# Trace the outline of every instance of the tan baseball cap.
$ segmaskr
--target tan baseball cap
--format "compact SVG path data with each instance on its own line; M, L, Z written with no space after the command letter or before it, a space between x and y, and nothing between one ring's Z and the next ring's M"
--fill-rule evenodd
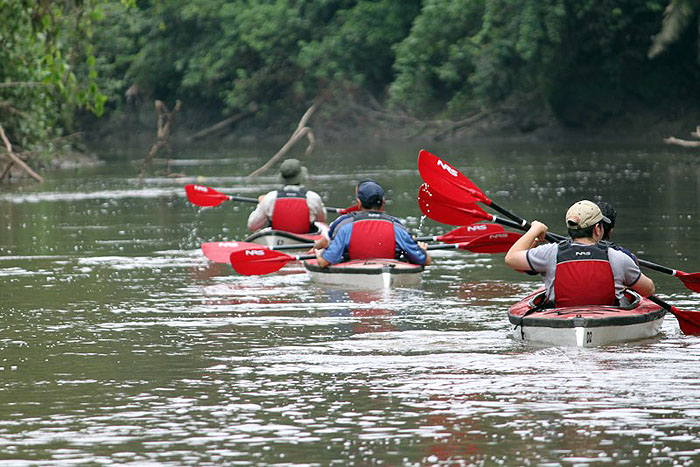
M605 221L606 223L610 223L609 219L603 215L599 207L593 202L586 200L582 200L572 205L567 212L565 220L568 229L575 230L585 229L601 221Z

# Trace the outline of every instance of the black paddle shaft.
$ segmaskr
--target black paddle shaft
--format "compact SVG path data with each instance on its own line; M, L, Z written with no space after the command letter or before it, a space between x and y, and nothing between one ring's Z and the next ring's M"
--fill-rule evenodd
M515 221L499 218L495 222L525 231L529 230L530 226L530 223L511 212L512 216L508 216ZM675 270L671 268L638 258L637 259L639 265L668 275L675 275ZM566 237L548 231L545 236L546 239L551 242L558 242L565 239ZM492 207L496 210L505 214L508 211L494 204L493 202Z
M243 197L239 196L231 195L227 195L229 198L229 200L236 201L252 203L258 203L258 199L256 198ZM341 211L345 211L343 210L347 208L342 209L335 207L325 207L326 212L338 213Z

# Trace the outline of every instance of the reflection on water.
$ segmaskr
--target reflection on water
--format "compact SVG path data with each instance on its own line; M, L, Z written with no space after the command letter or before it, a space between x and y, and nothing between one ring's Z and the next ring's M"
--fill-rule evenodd
M673 316L666 318L661 336L648 341L589 349L535 346L509 339L508 306L539 286L538 279L514 273L502 265L502 255L478 255L466 252L436 252L434 265L427 268L421 285L411 289L372 291L315 285L297 263L269 276L236 276L228 265L208 263L197 248L202 241L242 239L249 206L233 205L203 211L187 204L181 189L183 181L156 178L140 181L105 167L105 174L57 174L43 186L29 185L0 196L0 268L2 308L0 335L0 462L10 465L100 464L382 464L567 465L614 464L688 465L700 461L700 338L681 335ZM559 217L574 198L592 195L615 201L620 213L616 237L654 262L697 272L699 238L695 218L700 200L698 170L688 170L684 154L628 148L579 148L585 159L555 147L485 147L438 150L503 205L531 218L540 218L558 232ZM379 149L369 154L351 149L309 161L308 166L330 175L312 178L312 185L333 205L348 205L356 178L370 174L386 184L392 200L390 208L416 230L421 218L414 199L420 182L415 166L416 150ZM272 175L255 184L242 177L267 157L228 156L217 162L183 154L182 169L189 177L220 188L235 187L250 194L265 191L275 184ZM653 273L661 297L681 308L700 309L700 299L674 278ZM451 228L423 219L420 234L439 234Z

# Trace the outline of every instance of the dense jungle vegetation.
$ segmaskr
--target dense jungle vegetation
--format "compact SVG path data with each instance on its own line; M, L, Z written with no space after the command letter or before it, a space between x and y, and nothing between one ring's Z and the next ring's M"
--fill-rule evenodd
M265 131L289 131L312 102L326 102L316 117L330 128L392 125L435 130L452 130L480 123L527 133L553 122L577 129L603 124L610 118L651 110L663 120L698 111L700 80L698 37L699 0L152 0L0 0L0 122L9 140L22 150L50 154L69 135L98 120L115 124L128 106L142 106L152 111L155 98L172 107L177 99L182 101L182 122L194 131L222 119L248 111L247 127Z

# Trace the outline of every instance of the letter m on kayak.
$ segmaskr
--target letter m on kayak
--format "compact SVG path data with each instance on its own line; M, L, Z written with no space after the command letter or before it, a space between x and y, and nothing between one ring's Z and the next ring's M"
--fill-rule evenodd
M437 165L442 168L454 177L458 177L458 174L456 170L452 167L441 160L437 159Z

